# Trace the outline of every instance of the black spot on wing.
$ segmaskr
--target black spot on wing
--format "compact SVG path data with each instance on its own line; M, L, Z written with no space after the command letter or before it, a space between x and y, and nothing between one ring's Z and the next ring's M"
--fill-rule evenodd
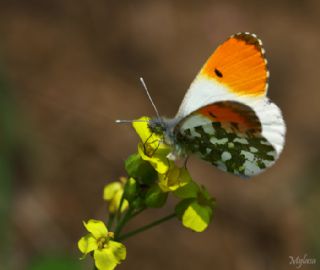
M216 68L215 69L214 71L216 75L220 78L224 77L223 76L222 72Z

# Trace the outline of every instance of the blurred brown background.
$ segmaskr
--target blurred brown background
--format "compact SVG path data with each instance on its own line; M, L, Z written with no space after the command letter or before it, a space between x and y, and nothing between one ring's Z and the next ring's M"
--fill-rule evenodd
M318 260L316 265L303 265L301 269L320 269L320 218L319 127L320 105L319 77L320 47L320 2L316 0L258 1L249 0L207 1L130 1L84 0L28 1L0 0L1 94L1 152L0 182L1 226L0 238L2 269L49 269L47 261L60 260L60 266L53 269L92 269L90 262L76 264L80 255L75 244L85 232L81 222L90 218L105 219L106 206L102 200L102 189L105 184L125 174L123 161L136 150L138 138L130 126L113 124L115 119L128 119L154 114L138 80L139 76L143 76L161 113L168 116L174 115L189 85L204 62L218 44L234 33L244 31L256 33L264 41L271 73L269 95L282 109L288 127L287 142L281 157L274 167L260 176L248 181L226 174L195 158L189 162L189 168L194 178L205 185L218 202L214 220L206 232L198 234L186 230L176 221L171 221L127 241L128 258L118 269L297 269L290 264L289 256L314 258ZM147 223L171 211L175 201L170 201L166 209L148 211L129 224L128 230Z

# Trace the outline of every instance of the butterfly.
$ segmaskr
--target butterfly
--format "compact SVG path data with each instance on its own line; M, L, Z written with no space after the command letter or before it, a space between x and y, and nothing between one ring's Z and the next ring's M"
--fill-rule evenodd
M196 154L202 159L209 162L221 170L244 177L250 177L258 174L273 165L278 158L283 149L285 138L286 127L280 110L267 96L269 74L265 52L261 41L256 35L245 32L240 32L230 37L216 49L203 66L192 83L185 96L175 117L171 118L160 117L157 111L158 117L149 120L149 127L152 132L163 135L165 143L171 146L173 150L169 157L173 159L191 154Z

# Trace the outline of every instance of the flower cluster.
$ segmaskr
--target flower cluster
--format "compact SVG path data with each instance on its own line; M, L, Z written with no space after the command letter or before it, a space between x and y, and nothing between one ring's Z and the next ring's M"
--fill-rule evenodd
M163 142L163 138L159 135L152 133L148 126L148 122L150 119L146 117L142 117L138 121L133 123L133 126L140 137L141 141L138 146L138 153L142 159L149 162L158 173L158 180L156 184L163 193L172 192L177 198L181 200L177 205L175 211L183 226L197 232L204 231L208 226L213 216L214 200L209 194L203 186L199 186L195 181L193 181L188 171L185 167L180 168L172 161L168 159L168 155L173 150Z
M162 222L175 217L179 219L184 227L192 230L196 232L202 232L207 228L212 219L215 202L203 186L199 186L192 178L186 168L177 166L172 160L168 159L168 155L171 153L172 149L163 142L163 138L159 135L151 132L148 125L149 118L143 117L133 123L133 127L142 141L138 144L138 152L130 156L125 162L125 167L128 177L123 177L118 181L112 182L105 186L103 193L103 199L108 202L108 210L109 214L108 225L109 230L114 230L114 233L109 232L107 228L102 221L90 220L84 224L89 233L78 241L78 246L81 252L85 255L89 253L92 255L95 262L95 267L100 270L113 270L126 256L126 247L120 242L125 239L161 223ZM170 193L178 200L174 213L157 221L136 230L123 234L122 230L128 221L148 208L158 208L164 206Z

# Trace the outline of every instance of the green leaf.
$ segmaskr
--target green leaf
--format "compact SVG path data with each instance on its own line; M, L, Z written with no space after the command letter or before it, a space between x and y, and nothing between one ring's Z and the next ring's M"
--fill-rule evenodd
M129 157L125 162L125 168L129 176L135 179L139 182L145 184L150 185L154 183L157 177L157 173L154 169L149 163L149 162L143 160L138 153L137 153L130 156Z
M181 199L192 198L196 198L198 193L200 189L200 188L194 181L190 181L189 183L184 186L183 186L179 188L175 191L174 190L174 195Z
M195 201L197 200L193 198L187 198L189 199L185 199L181 201L177 204L175 208L175 212L177 216L181 221L183 216L183 215L186 210L189 206L189 205Z
M167 199L168 195L168 193L163 192L157 184L155 184L146 192L145 202L148 207L154 208L158 208L162 207L165 203Z
M134 154L130 155L125 162L125 168L129 176L133 176L138 173L137 172L139 169L140 163L142 159L141 159L139 154L137 153Z
M203 205L208 206L212 209L214 209L216 202L214 198L210 195L204 186L201 186L200 191L198 194L197 200L200 205Z
M131 207L134 209L140 209L145 207L145 203L143 199L140 197L136 197L138 198L135 198L131 204Z

